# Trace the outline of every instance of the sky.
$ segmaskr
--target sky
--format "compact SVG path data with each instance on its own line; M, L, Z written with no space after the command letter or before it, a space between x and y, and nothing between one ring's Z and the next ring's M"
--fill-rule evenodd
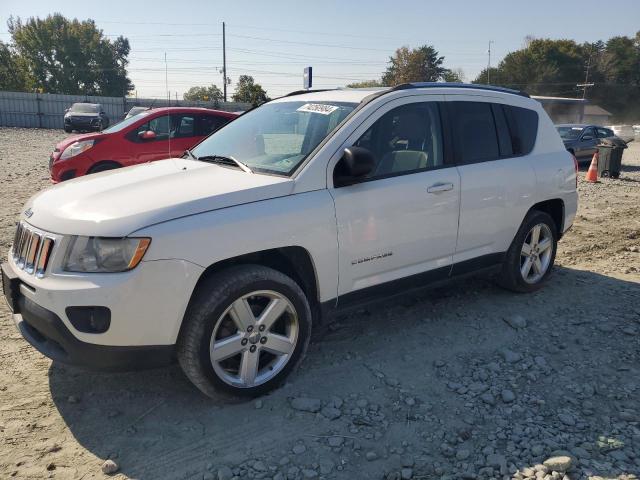
M131 46L129 75L135 85L134 96L166 98L168 90L172 98L179 97L191 86L215 84L222 88L222 22L226 22L227 71L232 83L229 87L230 96L240 75L249 74L274 97L302 88L304 66L313 66L314 88L338 87L357 81L380 78L394 50L404 45L415 47L430 43L444 56L446 68L462 69L467 81L471 81L488 64L488 47L491 40L491 64L495 66L507 53L521 48L527 34L539 38L568 38L580 42L602 40L619 35L633 36L640 28L640 0L634 0L552 0L520 1L516 0L454 1L384 0L364 2L360 0L286 1L205 1L185 0L181 2L160 0L141 1L0 0L0 40L10 41L5 22L11 15L25 19L32 16L43 17L56 11L70 18L94 19L98 27L111 38L123 35L129 39ZM165 52L167 60L168 80L165 85ZM567 97L569 92L556 92Z

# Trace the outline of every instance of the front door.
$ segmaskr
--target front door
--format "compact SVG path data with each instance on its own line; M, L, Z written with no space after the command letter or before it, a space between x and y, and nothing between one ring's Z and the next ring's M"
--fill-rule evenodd
M135 152L135 163L144 163L157 160L181 156L185 150L197 142L197 138L195 138L195 116L192 114L173 114L158 116L139 126L134 135L133 139L136 144ZM142 139L138 137L138 134L144 131L153 131L156 137L152 139Z
M590 159L594 155L597 150L597 146L598 142L597 136L596 129L592 127L585 128L577 145L575 150L575 154L576 158L583 160Z
M412 97L395 100L382 107L356 130L346 144L367 148L374 154L376 165L372 173L353 184L341 187L330 186L329 190L334 199L338 230L339 258L339 304L343 305L366 294L375 293L375 286L388 292L394 286L407 287L412 280L420 281L429 276L448 276L456 243L459 208L460 181L457 169L445 162L440 112L441 96L420 96L421 102ZM393 281L403 279L403 285ZM339 161L335 169L340 169Z

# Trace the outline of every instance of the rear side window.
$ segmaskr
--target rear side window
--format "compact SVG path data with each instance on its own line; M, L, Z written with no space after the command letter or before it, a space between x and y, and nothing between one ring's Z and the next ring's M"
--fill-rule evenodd
M500 148L491 104L482 102L448 102L456 154L456 164L466 164L492 160L500 158Z
M532 151L537 137L538 125L538 114L534 110L508 105L502 105L511 134L511 141L514 155L527 155Z
M199 127L197 135L206 136L210 134L229 121L229 119L224 117L220 117L211 115L201 115L199 118Z

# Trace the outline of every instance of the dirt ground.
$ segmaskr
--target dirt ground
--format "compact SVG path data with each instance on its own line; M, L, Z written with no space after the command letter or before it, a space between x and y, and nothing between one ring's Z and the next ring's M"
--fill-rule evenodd
M0 301L0 478L101 479L103 461L112 458L120 470L110 478L167 479L416 479L563 478L560 468L539 465L550 457L565 454L572 460L567 479L636 478L640 471L640 146L637 141L624 153L622 178L589 185L580 179L580 208L574 227L561 241L555 271L547 287L534 295L518 295L500 290L487 278L468 279L418 294L408 295L336 320L326 334L312 342L305 362L284 387L259 400L230 404L210 401L192 387L177 367L137 373L101 374L55 364L27 345L15 328L5 303ZM65 135L57 131L0 128L0 255L5 259L20 208L31 194L48 185L47 159L54 143Z

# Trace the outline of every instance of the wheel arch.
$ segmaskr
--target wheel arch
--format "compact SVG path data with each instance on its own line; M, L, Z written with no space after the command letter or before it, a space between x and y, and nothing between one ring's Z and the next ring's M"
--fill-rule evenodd
M122 168L123 166L122 164L116 161L112 160L101 160L91 165L91 166L87 171L88 174L93 173L99 168L103 166L110 166L114 168Z
M316 268L310 253L305 247L295 246L287 246L244 254L219 261L208 266L197 281L191 295L190 303L199 287L207 278L232 266L251 264L269 267L286 275L298 284L305 294L309 302L313 316L313 321L320 320L320 309L319 292Z
M532 206L526 214L534 210L541 211L549 214L554 221L559 239L562 237L564 224L565 212L565 208L564 201L559 198L555 198L536 203Z

